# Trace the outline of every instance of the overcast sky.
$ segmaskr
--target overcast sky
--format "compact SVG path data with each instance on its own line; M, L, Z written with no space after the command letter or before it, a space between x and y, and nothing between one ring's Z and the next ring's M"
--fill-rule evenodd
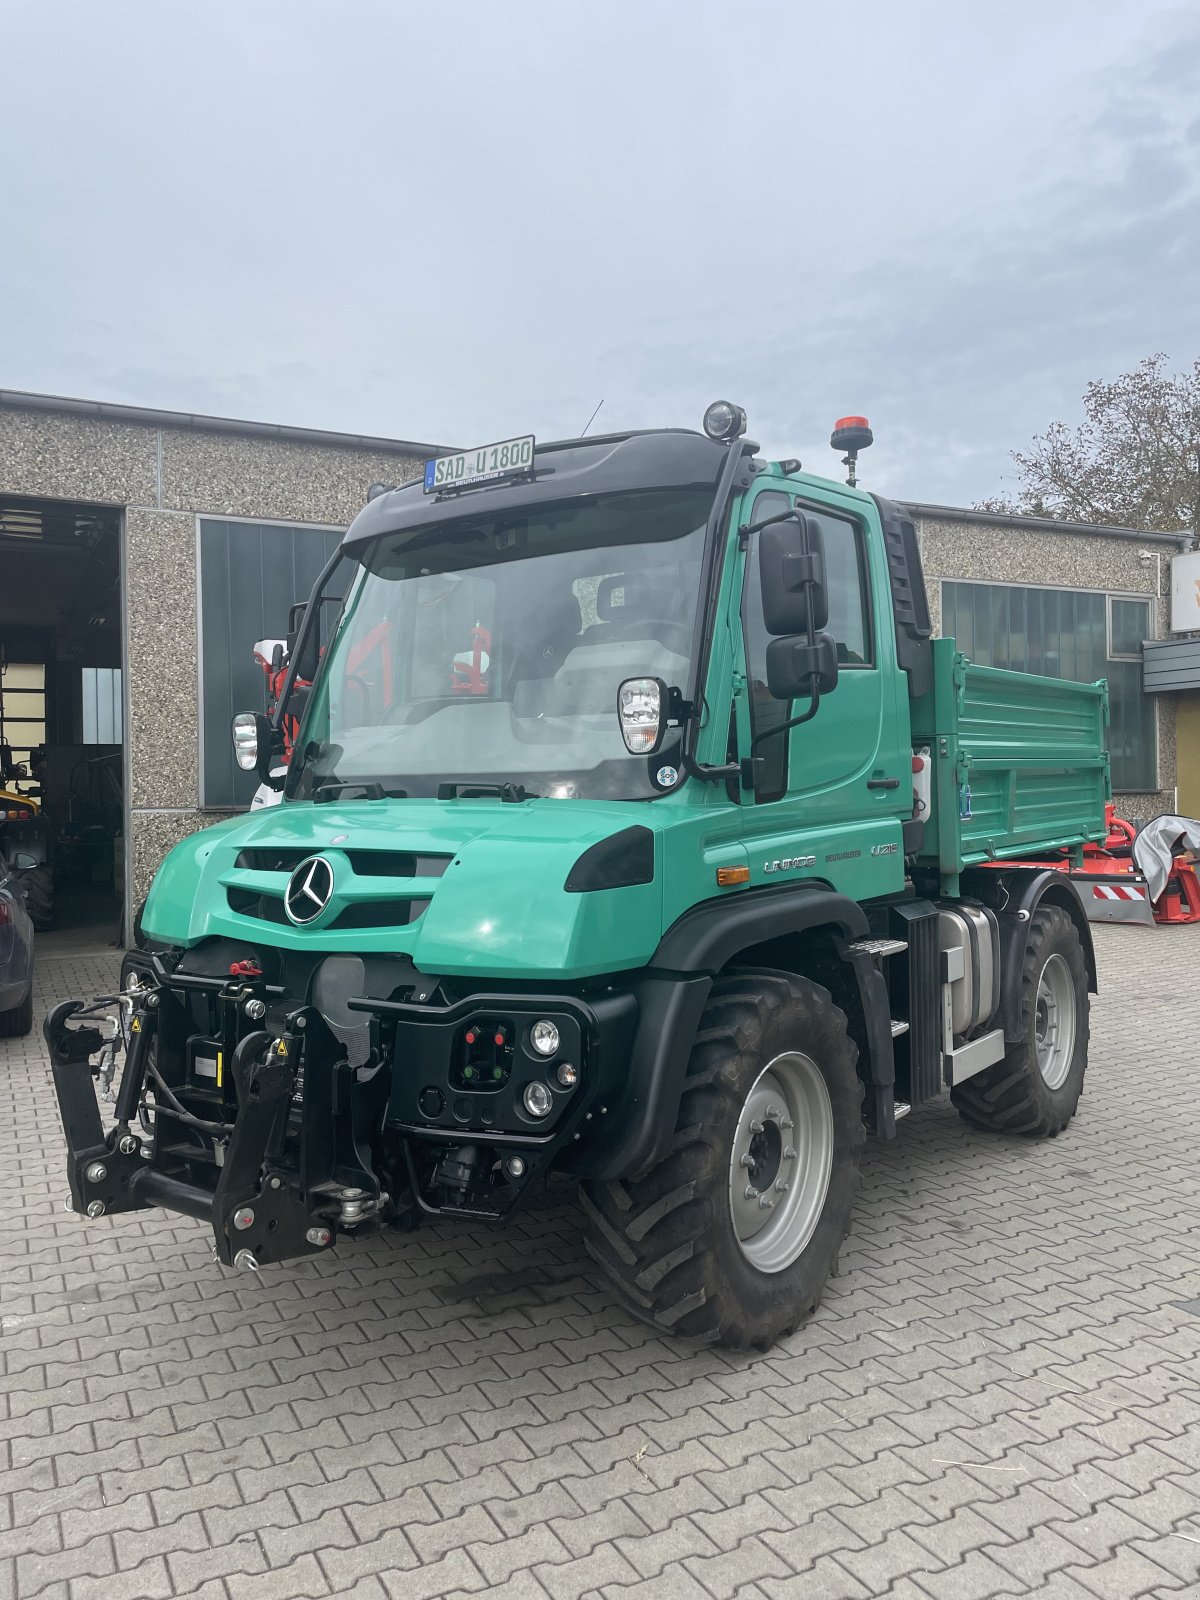
M709 399L741 402L765 448L837 476L828 427L843 412L866 412L878 439L862 470L869 486L908 498L966 503L1013 485L1007 453L1055 418L1077 419L1082 387L1162 348L1179 367L1200 356L1200 7L1154 0L747 0L739 5L698 0L468 0L0 0L4 159L0 163L0 386L466 446L531 430L543 438L576 434L603 397L594 430L697 423Z

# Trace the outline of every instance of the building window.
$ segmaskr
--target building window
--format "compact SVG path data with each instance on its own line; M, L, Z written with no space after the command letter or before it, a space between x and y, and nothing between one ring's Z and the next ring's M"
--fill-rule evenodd
M0 736L9 745L12 758L17 764L29 765L33 749L46 742L46 705L45 666L40 663L7 662L0 665Z
M954 637L961 651L979 664L1086 682L1107 678L1111 716L1107 738L1114 790L1152 791L1158 784L1154 705L1142 690L1142 641L1151 635L1150 599L1110 596L1103 593L946 581L942 585L942 633Z
M120 668L86 667L81 669L82 705L82 743L88 745L120 745L123 741L122 692L122 676Z
M201 804L206 807L235 809L248 806L259 781L255 774L242 772L234 760L230 735L230 721L236 712L266 709L266 686L263 672L253 661L253 647L261 638L284 639L291 605L307 598L318 574L341 541L340 532L300 525L254 523L202 518L198 529L200 670Z

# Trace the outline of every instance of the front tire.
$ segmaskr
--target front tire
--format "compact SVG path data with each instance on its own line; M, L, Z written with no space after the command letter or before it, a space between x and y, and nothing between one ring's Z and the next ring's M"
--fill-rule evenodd
M49 931L53 928L55 900L53 871L49 863L44 862L36 867L29 869L24 875L26 907L35 930L41 932Z
M715 981L690 1057L671 1150L641 1179L585 1185L583 1199L588 1221L587 1247L633 1312L665 1332L733 1347L768 1347L815 1311L849 1228L865 1136L861 1115L862 1091L845 1017L822 987L786 973L743 970Z
M1087 1064L1090 1010L1086 964L1078 932L1070 915L1058 905L1042 905L1032 915L1022 968L1022 1039L1008 1048L1004 1060L951 1090L952 1101L965 1121L983 1129L1032 1137L1054 1137L1068 1125L1078 1108Z

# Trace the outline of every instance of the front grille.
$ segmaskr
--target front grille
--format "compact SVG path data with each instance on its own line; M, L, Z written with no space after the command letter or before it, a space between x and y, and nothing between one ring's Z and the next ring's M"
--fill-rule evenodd
M290 925L281 897L229 887L227 891L227 900L230 909L238 914L283 925Z
M349 850L345 855L357 876L406 878L442 876L453 859L452 855L429 855L388 850ZM236 869L259 872L291 872L304 861L321 852L316 849L290 849L267 847L246 847L240 851L235 861Z
M402 926L417 920L429 903L429 898L414 898L410 900L397 900L373 902L360 902L347 907L328 925L333 930L378 928Z
M400 878L441 877L454 857L447 855L424 855L382 850L378 851L352 850L347 852L347 858L356 875Z
M234 864L237 869L259 872L291 872L314 853L309 850L270 848L243 848L238 855Z
M358 902L346 907L327 927L332 930L384 928L404 926L416 921L429 904L429 897ZM285 926L292 926L281 897L228 887L227 900L230 910L241 915Z

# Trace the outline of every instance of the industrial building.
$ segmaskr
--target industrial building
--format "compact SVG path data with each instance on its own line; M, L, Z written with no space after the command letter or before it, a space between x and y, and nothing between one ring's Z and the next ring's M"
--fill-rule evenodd
M255 639L284 634L289 606L303 596L373 483L407 482L440 446L0 390L0 629L6 738L19 759L46 745L42 784L71 870L63 914L120 917L119 906L137 905L162 855L182 836L248 804L253 783L233 763L228 731L231 714L263 704L263 680L250 655ZM1143 667L1170 638L1170 565L1192 538L915 504L935 628L954 634L971 658L998 666L1110 683L1112 779L1123 811L1143 819L1166 810L1200 811L1200 763L1177 756L1177 702L1182 725L1200 703L1200 672L1143 678Z

